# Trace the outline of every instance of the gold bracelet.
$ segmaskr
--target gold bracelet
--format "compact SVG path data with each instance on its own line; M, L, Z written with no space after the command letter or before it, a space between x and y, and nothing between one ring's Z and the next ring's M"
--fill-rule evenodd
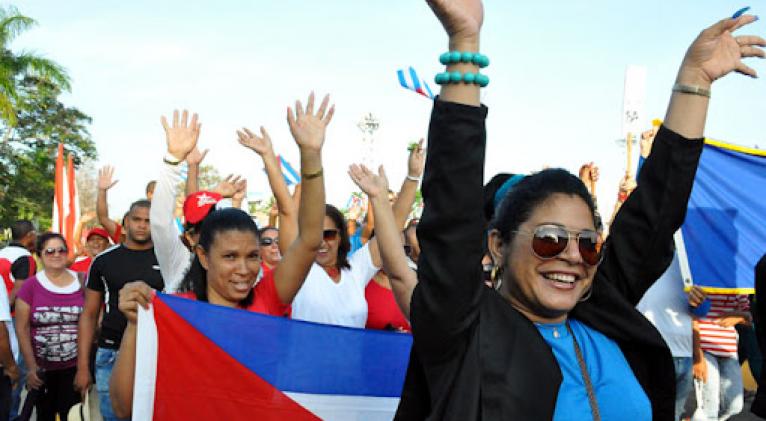
M672 91L681 93L697 95L709 98L711 97L711 90L704 88L700 86L684 85L685 84L676 83L673 87Z
M323 175L323 168L320 168L319 170L313 173L308 174L302 173L301 176L303 180L310 180L319 177Z

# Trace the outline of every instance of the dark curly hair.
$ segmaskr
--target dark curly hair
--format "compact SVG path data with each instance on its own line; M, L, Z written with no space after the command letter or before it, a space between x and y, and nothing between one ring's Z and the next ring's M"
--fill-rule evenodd
M526 177L512 188L501 201L489 228L497 229L504 242L510 242L513 232L517 230L521 224L528 220L535 209L554 194L562 194L581 198L589 208L595 228L599 226L596 216L595 205L591 196L584 184L578 177L563 169L547 169Z

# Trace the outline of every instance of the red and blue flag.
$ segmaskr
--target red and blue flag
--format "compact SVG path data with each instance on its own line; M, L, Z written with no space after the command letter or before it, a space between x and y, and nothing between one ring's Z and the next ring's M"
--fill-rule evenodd
M157 293L149 311L139 311L136 370L132 419L163 421L199 419L246 420L391 420L396 409L405 375L412 338L406 334L339 327L292 320L218 306Z

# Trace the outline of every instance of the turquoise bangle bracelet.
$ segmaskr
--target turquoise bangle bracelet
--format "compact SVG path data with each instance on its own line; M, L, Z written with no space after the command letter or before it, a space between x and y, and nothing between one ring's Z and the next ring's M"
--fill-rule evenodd
M460 83L473 84L479 85L481 87L486 87L489 83L489 76L479 73L466 73L462 74L456 71L451 72L446 72L438 73L435 77L435 83L440 85Z
M440 55L439 60L441 64L445 65L461 63L471 63L483 68L487 67L489 64L489 58L485 55L478 53L454 51L446 52Z

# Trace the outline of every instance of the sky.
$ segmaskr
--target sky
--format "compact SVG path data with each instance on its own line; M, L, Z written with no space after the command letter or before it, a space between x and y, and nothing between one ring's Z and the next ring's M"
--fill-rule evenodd
M337 110L328 130L323 155L328 202L344 207L354 186L346 174L349 164L362 161L364 151L357 123L370 111L381 123L375 135L373 162L385 165L392 187L397 190L406 175L407 144L426 135L432 101L399 87L395 70L413 65L435 90L433 76L444 69L437 58L447 47L447 37L424 1L387 0L161 1L134 0L129 2L24 0L13 4L39 24L19 37L11 49L35 51L64 65L72 79L72 90L62 100L94 117L90 130L99 152L97 166L114 164L119 182L110 192L110 215L118 218L132 201L142 197L146 183L158 176L166 146L159 118L181 107L199 113L203 126L199 146L211 149L204 163L216 166L221 174L238 173L247 178L252 197L269 190L259 156L237 144L235 129L267 127L278 152L297 165L299 154L286 126L286 107L314 90L319 95L330 93ZM625 150L619 146L625 72L628 65L646 66L646 119L663 118L675 76L685 50L701 30L748 4L726 0L646 0L633 2L552 0L546 2L487 0L480 48L492 61L484 71L491 79L481 98L489 108L485 180L498 172L526 173L550 166L576 171L582 163L594 161L602 170L597 192L603 214L610 214L626 164ZM706 136L736 144L766 148L765 108L766 81L734 74L714 83ZM739 31L764 36L766 26L763 19ZM766 77L765 62L752 60L747 63ZM766 13L766 4L753 2L751 14Z

